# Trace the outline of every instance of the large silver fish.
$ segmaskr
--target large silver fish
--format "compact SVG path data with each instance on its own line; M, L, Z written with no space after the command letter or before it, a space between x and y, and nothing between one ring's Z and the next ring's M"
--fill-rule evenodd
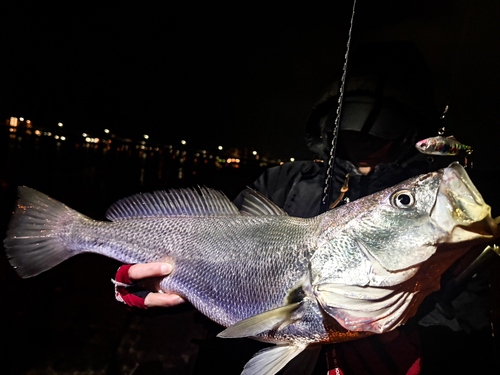
M34 276L79 253L90 252L105 255L126 263L169 261L174 264L174 272L159 283L161 290L182 295L204 314L227 328L219 337L247 337L278 344L260 352L247 363L242 374L274 374L300 353L325 343L350 340L370 334L387 332L406 322L414 313L425 296L439 288L440 274L472 246L498 238L498 226L481 196L461 166L453 164L443 170L410 179L398 185L310 219L290 217L260 194L249 190L241 212L221 193L208 189L175 191L136 195L117 202L106 212L109 222L95 221L36 191L25 187L19 189L19 199L4 244L11 263L22 277Z

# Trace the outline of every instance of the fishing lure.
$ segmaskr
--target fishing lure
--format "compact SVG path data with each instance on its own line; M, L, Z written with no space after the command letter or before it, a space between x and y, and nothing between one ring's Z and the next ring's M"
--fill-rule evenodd
M465 152L469 154L472 153L472 147L461 143L452 136L446 137L440 136L436 136L422 140L416 143L416 147L418 151L424 154L431 155L439 155L446 156L457 155L461 151Z

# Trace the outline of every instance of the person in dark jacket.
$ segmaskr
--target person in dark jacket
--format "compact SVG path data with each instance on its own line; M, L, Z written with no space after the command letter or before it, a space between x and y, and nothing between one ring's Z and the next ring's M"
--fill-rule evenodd
M354 50L350 57L337 146L331 177L327 184L331 185L327 205L341 205L392 186L408 178L446 166L450 162L449 158L433 160L417 152L414 146L418 140L435 135L439 129L438 114L435 108L430 75L422 57L414 45L402 42L364 45ZM324 208L321 204L329 158L338 99L339 83L334 83L325 93L313 109L306 126L306 141L314 156L312 160L292 162L268 169L254 182L252 187L267 197L291 216L307 218L319 215ZM415 324L411 327L350 342L328 346L325 352L328 362L320 358L314 372L324 374L328 368L329 373L358 374L420 374L421 345ZM177 296L148 294L145 304L169 306L183 301ZM213 340L211 355L201 355L205 361L222 349ZM151 271L140 276L155 276L155 268L161 265L149 265ZM133 273L145 269L146 265L136 265L129 269ZM244 201L241 193L234 202L239 208ZM433 316L438 322L447 318Z

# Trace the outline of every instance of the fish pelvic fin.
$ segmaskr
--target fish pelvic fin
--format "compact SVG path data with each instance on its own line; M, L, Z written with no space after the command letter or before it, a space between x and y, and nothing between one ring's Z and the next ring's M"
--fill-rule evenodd
M280 345L264 349L260 351L253 357L250 360L245 366L241 375L274 375L279 371L290 361L299 354L306 348L306 344L299 344L295 345Z
M273 331L282 324L290 323L291 321L292 314L301 306L302 302L296 302L275 309L269 310L263 313L255 315L234 324L218 334L217 337L224 338L233 338L250 337L255 336L265 331Z
M10 263L21 277L26 278L35 276L51 268L78 253L68 249L61 235L68 225L79 218L84 216L63 204L33 189L26 187L18 187L18 193L19 197L4 242L5 249Z

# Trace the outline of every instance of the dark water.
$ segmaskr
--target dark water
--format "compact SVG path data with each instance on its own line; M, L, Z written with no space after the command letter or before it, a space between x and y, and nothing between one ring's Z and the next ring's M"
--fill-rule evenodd
M198 343L207 333L206 326L211 324L203 317L185 305L156 315L144 315L132 313L114 299L113 287L110 281L120 264L113 260L90 254L77 256L35 278L23 280L14 273L3 252L0 258L0 283L2 290L0 345L0 374L192 374ZM0 232L3 239L16 198L16 186L25 185L36 189L95 219L104 219L106 209L116 200L140 192L201 185L221 189L231 200L265 169L256 162L240 163L238 168L216 164L214 157L196 155L198 151L180 150L178 154L168 148L145 150L116 142L109 145L65 142L46 137L11 135L7 129L0 129Z

